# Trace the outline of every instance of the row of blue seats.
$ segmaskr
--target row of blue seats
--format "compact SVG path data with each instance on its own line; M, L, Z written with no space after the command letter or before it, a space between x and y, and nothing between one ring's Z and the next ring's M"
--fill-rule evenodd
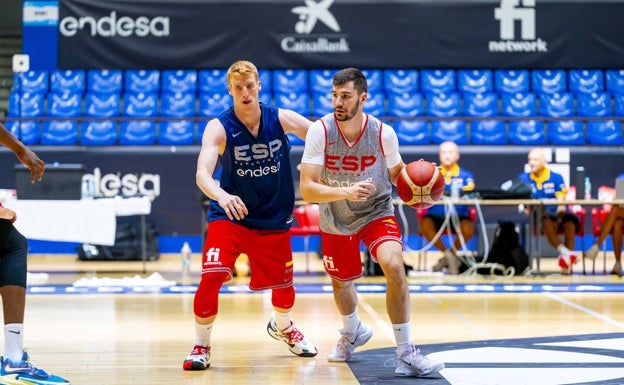
M414 145L437 144L449 140L462 144L495 145L515 144L520 145L539 145L543 144L562 145L624 145L621 120L564 120L551 118L547 121L534 119L460 119L411 118L388 121L396 130L401 145ZM187 119L130 119L125 118L109 119L40 119L44 122L30 118L22 120L7 120L6 127L17 137L29 145L149 145L190 145L200 143L206 121ZM292 137L292 144L299 145L303 143L299 138Z
M367 77L370 95L378 92L395 93L410 93L419 91L425 93L470 92L474 93L495 92L500 94L521 92L550 93L572 92L576 94L606 91L615 94L624 92L624 70L576 69L533 70L445 69L367 69L363 71ZM226 91L226 69L187 70L106 70L75 70L31 71L15 76L14 88L23 92L61 92L65 91L80 92L88 91L111 92L203 92L221 93ZM272 70L260 70L260 78L264 91L276 93L330 93L332 77L336 70L322 69L276 69Z
M624 93L612 95L606 92L574 95L568 92L536 95L532 93L507 93L500 97L494 92L460 94L456 92L423 95L418 92L410 93L371 94L364 106L364 111L377 116L401 117L432 116L445 117L464 116L488 117L492 116L527 117L535 116L558 117L569 117L573 116L594 117L624 116ZM215 116L231 106L231 97L227 92L219 93L128 93L123 94L98 92L76 93L65 92L35 93L24 93L12 92L9 97L9 117L76 117L80 116L97 117L113 117L117 116L144 117L164 116L171 117ZM294 110L306 116L322 116L333 111L331 95L302 93L274 94L264 93L263 98L266 103Z

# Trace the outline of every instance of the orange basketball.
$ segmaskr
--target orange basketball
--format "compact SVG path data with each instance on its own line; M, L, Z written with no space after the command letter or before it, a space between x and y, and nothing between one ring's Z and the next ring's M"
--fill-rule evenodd
M445 186L444 179L435 163L425 161L421 159L410 163L398 174L397 187L399 197L408 205L415 208L429 208L443 196Z

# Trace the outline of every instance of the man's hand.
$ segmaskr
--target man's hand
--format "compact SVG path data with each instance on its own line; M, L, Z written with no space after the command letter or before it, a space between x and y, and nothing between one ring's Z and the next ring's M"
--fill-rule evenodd
M232 195L226 193L218 198L218 203L224 210L229 219L232 220L234 219L239 220L243 219L248 213L246 206L240 197Z
M31 173L31 183L34 183L36 181L41 181L44 173L45 173L45 164L33 151L26 147L22 151L16 154L19 160L27 167L28 167Z
M345 188L344 189L347 194L347 200L352 201L366 201L375 190L376 188L374 184L369 180L357 182L350 186Z
M8 220L12 223L14 223L16 219L16 213L13 211L9 209L4 207L0 207L0 219L4 219Z

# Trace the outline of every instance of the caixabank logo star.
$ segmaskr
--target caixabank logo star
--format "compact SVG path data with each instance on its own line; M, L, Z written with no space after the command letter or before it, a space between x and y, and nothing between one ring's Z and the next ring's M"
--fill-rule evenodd
M466 342L420 346L421 350L430 357L445 362L446 368L436 374L423 379L407 378L394 378L392 384L463 385L560 385L566 384L619 385L624 384L624 333L586 335ZM392 368L396 365L395 348L364 351L355 354L349 365L361 385L380 384L385 379L394 375Z
M311 0L304 0L305 5L293 7L290 11L299 18L294 25L295 34L289 34L282 38L281 43L281 47L283 51L293 53L346 53L350 52L349 42L346 35L341 32L340 25L330 9L335 0L323 0L319 1ZM331 32L320 32L314 33L316 28L320 24Z

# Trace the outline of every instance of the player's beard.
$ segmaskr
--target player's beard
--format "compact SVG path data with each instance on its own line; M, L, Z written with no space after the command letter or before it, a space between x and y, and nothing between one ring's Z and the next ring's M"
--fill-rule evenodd
M358 111L360 106L360 103L359 98L354 107L340 118L340 117L336 115L336 120L341 121L348 121L355 117Z

